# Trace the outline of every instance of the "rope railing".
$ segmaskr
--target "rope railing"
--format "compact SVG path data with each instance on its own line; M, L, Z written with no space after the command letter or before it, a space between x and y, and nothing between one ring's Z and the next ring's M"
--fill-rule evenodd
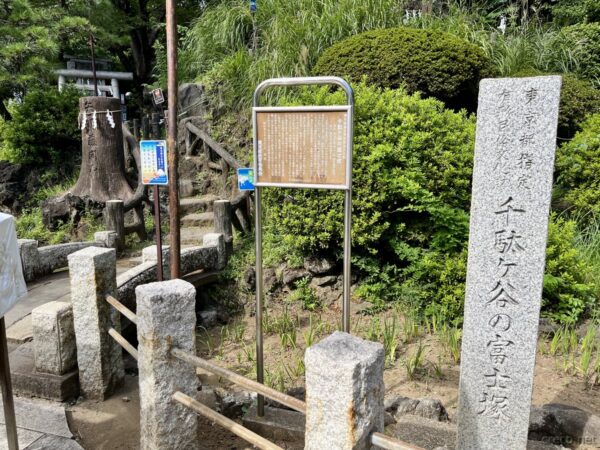
M296 398L280 392L276 390L237 374L227 369L222 368L196 356L190 354L183 350L174 347L170 353L175 357L223 378L233 383L270 398L286 406L302 413L306 413L306 403Z
M246 428L234 421L216 412L192 398L178 391L173 394L172 399L200 414L250 443L257 448L263 450L283 450L283 449L259 435Z
M371 444L382 449L389 450L424 450L423 448L412 445L385 435L378 432L374 432L371 436Z

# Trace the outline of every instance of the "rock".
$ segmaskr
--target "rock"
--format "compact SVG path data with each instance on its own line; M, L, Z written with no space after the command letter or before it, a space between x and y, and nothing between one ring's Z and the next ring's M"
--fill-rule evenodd
M303 269L293 269L287 268L283 270L283 284L290 286L294 283L304 278L312 278L310 273Z
M306 392L304 387L295 387L286 391L286 394L302 401L305 401ZM282 409L291 410L291 408L276 401L268 398L265 399L265 404L270 406L274 408Z
M401 396L388 396L384 402L384 407L386 411L393 415L396 420L405 415L414 415L437 421L448 421L449 419L447 412L440 400L427 398L419 399L413 399Z
M246 286L249 290L254 291L256 286L256 277L255 268L251 266L246 269L246 270L244 274L244 281L246 285Z
M384 414L384 426L386 427L389 425L397 423L393 415L386 411Z
M263 270L264 280L264 289L266 293L274 292L278 288L280 283L274 268L267 268Z
M335 267L335 263L329 259L325 258L309 257L304 262L304 268L314 275L323 275L327 274Z
M202 85L194 83L185 83L179 86L178 95L178 107L181 114L185 114L184 118L196 116L205 116L207 113L207 103L204 97L204 88Z
M600 417L594 415L575 407L559 404L548 404L541 407L536 406L532 406L531 410L529 430L530 436L541 439L545 436L551 436L564 438L567 437L582 442L600 442Z
M337 281L337 276L333 275L328 275L330 276L316 277L311 280L310 286L314 287L321 287L334 285Z
M4 210L8 213L15 213L19 211L22 205L20 199L20 198L24 193L25 188L23 180L24 180L25 172L23 168L20 164L13 164L7 161L0 161L0 210Z
M547 318L540 318L539 325L538 334L541 335L554 335L554 334L560 327L560 325Z
M67 193L60 196L47 199L41 204L42 214L42 222L49 230L54 231L63 223L71 222L75 225L78 224L81 217L84 213L88 213L97 218L102 216L105 207L104 203L95 201L88 197L81 197L75 196L70 193Z
M201 311L197 313L200 325L206 328L210 328L216 325L218 321L218 312L214 309L207 310Z
M236 418L242 416L243 414L255 400L257 394L244 391L230 391L220 388L215 388L215 393L217 401L217 410L222 414L230 418Z
M38 372L62 375L70 371L76 367L77 361L75 335L73 317L73 308L70 302L51 301L34 309L31 314L34 343L35 368Z

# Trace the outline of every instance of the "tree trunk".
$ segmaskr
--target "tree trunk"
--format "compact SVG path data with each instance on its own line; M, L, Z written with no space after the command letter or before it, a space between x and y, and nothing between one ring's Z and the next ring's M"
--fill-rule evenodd
M110 200L121 200L126 201L132 197L134 192L127 182L125 174L125 165L123 147L123 137L120 104L119 99L104 97L82 97L80 101L80 112L87 115L86 126L82 133L82 159L81 170L78 181L72 191L73 196L86 197L98 202L106 202ZM114 119L115 127L111 127L107 119L107 110L111 111ZM93 128L93 113L95 109L97 116L97 127Z

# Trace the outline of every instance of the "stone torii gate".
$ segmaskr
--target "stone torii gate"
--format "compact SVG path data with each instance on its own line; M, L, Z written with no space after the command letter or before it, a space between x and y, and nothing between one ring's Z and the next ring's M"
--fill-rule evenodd
M133 73L129 72L100 71L96 71L96 78L99 80L110 80L110 86L106 85L98 85L98 91L101 96L106 96L106 93L111 93L112 97L116 98L120 100L120 94L119 81L129 81L133 80ZM58 76L58 85L59 91L62 90L68 78L75 79L88 79L92 80L94 78L94 74L92 70L74 69L60 69L55 71ZM76 87L80 89L94 90L94 85L92 84L76 83Z

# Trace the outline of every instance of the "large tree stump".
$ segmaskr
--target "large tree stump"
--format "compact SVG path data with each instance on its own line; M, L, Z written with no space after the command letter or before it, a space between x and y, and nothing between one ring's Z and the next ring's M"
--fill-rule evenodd
M121 107L119 99L104 97L84 97L79 100L80 112L87 114L87 122L86 127L82 132L82 144L83 148L81 170L78 181L71 192L75 197L85 197L98 202L105 202L112 199L118 199L126 201L133 196L134 192L126 180L123 144L123 136L121 116ZM106 110L112 111L115 124L113 129L107 119ZM94 129L92 115L95 109L97 113L97 127Z

